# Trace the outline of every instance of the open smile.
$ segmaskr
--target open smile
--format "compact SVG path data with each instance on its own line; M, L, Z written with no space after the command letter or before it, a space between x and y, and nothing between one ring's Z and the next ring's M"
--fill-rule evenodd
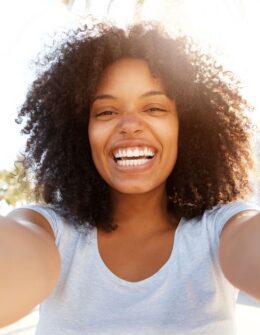
M146 147L133 147L117 148L113 153L114 159L116 163L120 166L138 166L146 164L147 162L155 156L155 150L151 148L144 146Z
M119 169L124 171L131 172L139 171L140 172L145 170L149 168L154 162L156 156L156 152L155 149L148 147L145 146L141 147L131 147L117 148L117 149L113 151L113 159Z

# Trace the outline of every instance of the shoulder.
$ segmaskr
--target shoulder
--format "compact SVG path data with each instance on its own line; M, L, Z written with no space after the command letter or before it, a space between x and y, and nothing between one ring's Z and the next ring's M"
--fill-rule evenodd
M61 233L63 222L62 218L51 206L40 204L30 204L28 205L24 205L17 208L10 212L7 216L11 217L21 224L26 225L35 225L40 227L44 229L53 239L57 240L58 235Z
M219 238L220 237L222 230L231 219L239 215L246 215L246 213L252 213L260 211L260 207L256 204L251 202L245 201L237 201L226 204L219 204L215 206L211 209L204 212L203 216L207 224L211 229L215 231Z
M214 249L214 252L217 252L220 242L221 235L224 228L230 221L231 219L240 214L247 215L244 213L259 211L260 207L254 203L243 201L237 201L226 204L219 204L210 209L204 211L201 216L198 216L191 219L184 219L183 231L184 229L188 235L198 236L205 239L210 247Z

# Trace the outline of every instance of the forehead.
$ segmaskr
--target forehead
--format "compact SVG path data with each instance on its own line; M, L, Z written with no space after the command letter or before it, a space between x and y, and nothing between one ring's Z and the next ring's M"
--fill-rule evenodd
M96 92L99 93L107 90L111 91L115 90L119 91L128 90L129 94L132 90L136 91L140 91L148 89L159 89L164 91L164 86L161 80L152 73L147 62L145 60L133 58L125 58L118 60L108 66L107 67L102 74L97 86Z

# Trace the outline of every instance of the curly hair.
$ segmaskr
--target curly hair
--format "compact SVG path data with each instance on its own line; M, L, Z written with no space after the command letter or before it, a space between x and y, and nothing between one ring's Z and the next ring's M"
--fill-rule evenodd
M250 142L252 126L245 113L250 107L247 101L241 96L239 88L240 83L233 74L217 64L213 57L194 49L191 39L184 36L173 38L167 34L161 26L150 23L140 23L125 30L105 24L97 24L91 27L87 25L68 32L65 38L38 61L40 71L29 89L25 102L20 108L16 122L21 124L25 120L22 133L29 135L26 144L23 163L26 170L33 171L35 178L35 194L37 200L61 210L65 217L75 218L76 227L92 228L96 226L108 232L117 228L112 221L109 187L99 175L92 160L87 131L90 108L98 81L105 68L119 58L130 57L142 59L147 62L152 73L161 79L165 85L168 96L176 101L180 130L177 162L167 181L168 209L177 215L189 218L200 215L206 210L218 204L224 204L244 197L251 190L248 175L253 165Z

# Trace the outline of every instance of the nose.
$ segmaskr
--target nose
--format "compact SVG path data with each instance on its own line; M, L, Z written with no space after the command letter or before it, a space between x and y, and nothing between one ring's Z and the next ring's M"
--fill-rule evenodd
M138 134L142 132L144 128L144 124L142 119L136 114L138 113L124 113L121 117L118 126L120 134L129 135L134 135Z

